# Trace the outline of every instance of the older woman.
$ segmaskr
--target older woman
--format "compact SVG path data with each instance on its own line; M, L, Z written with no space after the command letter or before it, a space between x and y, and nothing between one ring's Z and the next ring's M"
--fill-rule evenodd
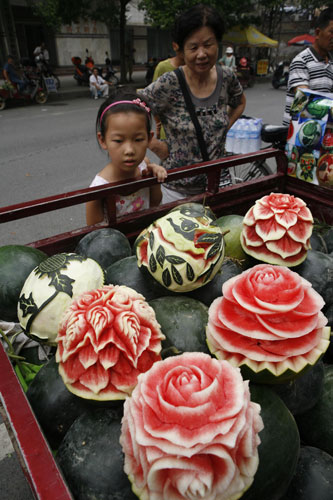
M227 131L243 112L246 102L242 88L234 73L230 68L216 64L218 56L218 43L221 39L224 31L223 21L217 11L208 5L199 4L180 15L176 23L174 38L183 56L185 65L179 68L183 76L201 128L209 159L218 159L224 155L224 145ZM151 148L163 161L163 167L170 169L203 161L202 150L199 145L196 130L190 116L178 78L175 71L163 74L159 79L140 91L150 102L153 112L158 115L165 130L167 140L162 142L154 139L151 144ZM206 176L201 175L171 182L163 186L163 203L205 191ZM231 184L228 172L221 172L221 186Z

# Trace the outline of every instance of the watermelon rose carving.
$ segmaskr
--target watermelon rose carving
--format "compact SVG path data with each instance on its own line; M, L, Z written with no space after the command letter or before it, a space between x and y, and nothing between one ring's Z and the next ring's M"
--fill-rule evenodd
M256 382L273 383L293 379L305 369L316 363L326 350L329 344L330 328L325 327L327 320L321 311L325 301L312 287L310 283L287 267L259 264L230 279L223 284L222 290L223 296L215 299L210 306L208 322L206 330L209 349L216 357L229 361L232 365L241 367L244 376Z
M184 206L173 210L166 215L156 220L140 234L136 242L136 251L138 266L145 268L162 285L169 290L182 293L196 289L212 280L222 265L224 254L224 242L222 229L214 224L212 220L208 215L200 214L196 211L192 211Z
M243 219L243 227L241 235L241 245L246 253L261 261L278 265L284 265L290 267L295 266L303 262L307 256L307 251L310 247L310 239L313 227L313 218L311 213L304 201L297 197L288 194L272 193L256 201L254 206L252 206Z
M243 380L239 370L224 361L215 360L205 353L184 353L181 355L167 358L154 364L150 370L138 376L138 383L131 396L125 402L120 441L125 455L125 471L128 475L134 492L142 500L198 499L221 500L238 499L251 484L258 465L258 447L260 440L258 434L263 427L259 405L251 401L248 382Z
M108 285L82 294L74 301L66 311L60 326L58 337L58 346L56 354L56 360L59 364L59 372L67 388L73 393L85 399L103 400L124 399L130 394L137 382L138 375L151 367L154 362L160 360L161 340L165 338L156 319L154 311L139 293L129 287Z

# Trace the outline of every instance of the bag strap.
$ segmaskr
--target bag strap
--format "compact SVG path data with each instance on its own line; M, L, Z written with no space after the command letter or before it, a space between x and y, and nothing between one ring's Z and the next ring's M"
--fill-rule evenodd
M203 135L202 129L198 120L192 100L187 87L184 75L180 68L175 69L175 73L179 81L180 86L183 94L186 106L191 118L195 128L198 141L202 157L204 161L209 161L209 157L205 141Z

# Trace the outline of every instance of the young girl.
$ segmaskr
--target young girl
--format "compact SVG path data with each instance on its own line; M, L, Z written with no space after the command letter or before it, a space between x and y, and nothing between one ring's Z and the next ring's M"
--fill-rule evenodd
M151 128L151 113L147 103L136 94L125 94L121 96L109 98L100 106L96 121L96 134L100 147L108 153L110 161L95 177L90 187L141 177L150 170L157 178L159 182L163 182L168 175L164 168L149 161L145 154L153 135ZM143 188L129 195L116 197L116 203L117 216L155 206L160 203L162 196L159 184L148 188ZM94 200L86 204L86 217L87 225L95 224L104 220L104 209L102 200Z

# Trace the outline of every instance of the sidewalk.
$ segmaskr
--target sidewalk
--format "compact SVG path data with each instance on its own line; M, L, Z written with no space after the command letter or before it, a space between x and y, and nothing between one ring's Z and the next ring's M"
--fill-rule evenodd
M73 76L73 74L69 74L65 75L59 75L60 83L60 88L57 93L49 93L49 99L56 100L68 99L72 99L81 97L90 98L90 91L88 86L79 86ZM145 78L146 70L138 70L133 72L133 83L126 84L134 89L141 88L146 86ZM118 79L121 74L117 73Z

